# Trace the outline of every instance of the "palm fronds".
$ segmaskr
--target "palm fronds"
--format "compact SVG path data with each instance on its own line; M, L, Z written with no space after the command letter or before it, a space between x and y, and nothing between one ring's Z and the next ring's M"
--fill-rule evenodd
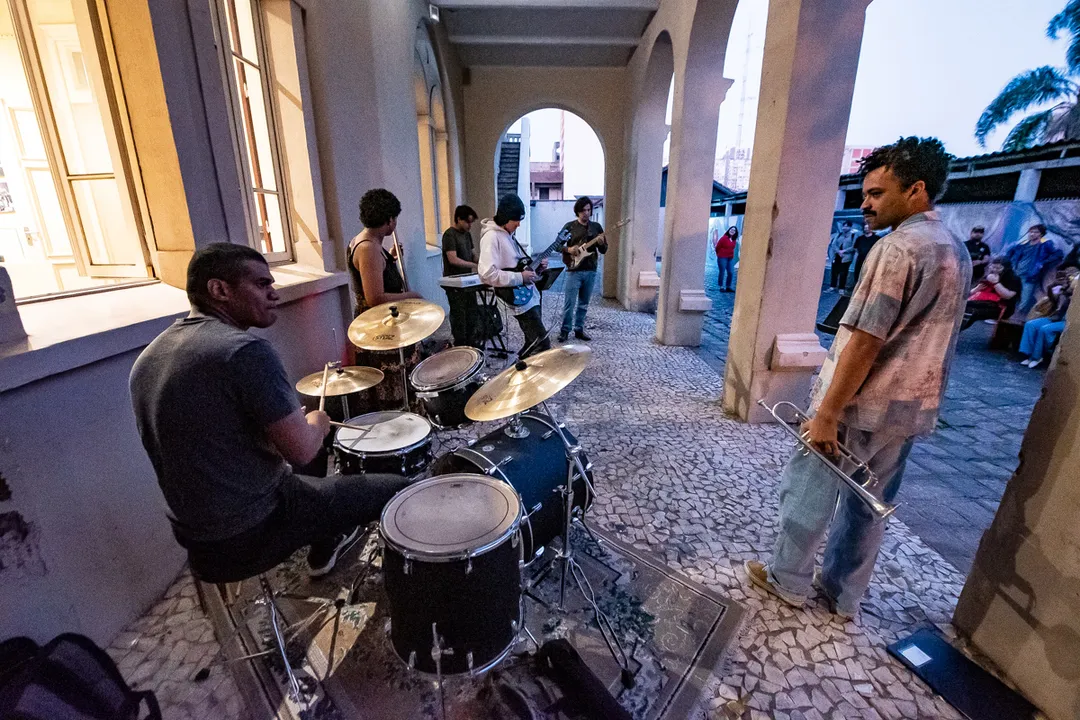
M1028 116L1015 125L1006 138L1001 149L1004 153L1027 148L1041 141L1053 119L1053 110L1048 110Z
M1062 97L1074 99L1080 89L1062 70L1051 66L1045 66L1023 73L1013 78L983 112L976 125L975 136L980 145L984 147L987 137L999 126L1005 123L1017 113ZM1080 0L1071 1L1080 5Z

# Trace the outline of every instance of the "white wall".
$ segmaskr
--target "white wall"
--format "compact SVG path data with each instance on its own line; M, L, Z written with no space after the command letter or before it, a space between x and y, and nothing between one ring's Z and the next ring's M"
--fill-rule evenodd
M572 209L576 200L536 200L530 209L530 213L533 229L534 245L537 251L544 249L553 241L558 233L567 222L576 219Z

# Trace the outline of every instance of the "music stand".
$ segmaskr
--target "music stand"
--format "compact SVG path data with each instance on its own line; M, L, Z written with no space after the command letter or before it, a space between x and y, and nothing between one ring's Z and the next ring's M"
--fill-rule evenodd
M536 289L541 292L545 291L552 287L558 277L563 271L565 267L549 267L542 272L535 283Z

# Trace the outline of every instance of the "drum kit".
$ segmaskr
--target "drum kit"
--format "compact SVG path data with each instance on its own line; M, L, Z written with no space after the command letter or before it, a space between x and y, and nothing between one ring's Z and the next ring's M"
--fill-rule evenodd
M634 683L628 660L609 620L598 607L589 583L573 555L570 529L575 522L591 534L583 520L595 496L591 466L578 441L553 414L546 402L581 374L592 356L588 346L567 344L519 360L489 379L484 372L484 354L473 348L453 347L427 358L402 377L406 398L411 385L426 417L406 409L348 416L348 403L337 409L333 447L340 473L390 472L417 478L429 470L431 476L408 485L385 506L377 531L390 619L390 640L395 652L411 671L433 675L441 692L444 676L482 674L508 656L515 645L528 640L539 647L525 623L526 596L557 612L565 612L568 580L572 580L586 601L628 688ZM411 299L380 305L359 315L347 331L351 341L363 350L400 350L433 334L443 319L443 309L427 301ZM324 371L304 378L295 388L310 398L343 397L367 390L385 379L377 369L328 364ZM432 453L433 433L479 422L506 420L503 426L435 459ZM532 590L543 574L525 572L542 566L544 575L556 563L562 566L558 605L548 604ZM351 584L354 601L359 578ZM549 563L541 562L550 546Z

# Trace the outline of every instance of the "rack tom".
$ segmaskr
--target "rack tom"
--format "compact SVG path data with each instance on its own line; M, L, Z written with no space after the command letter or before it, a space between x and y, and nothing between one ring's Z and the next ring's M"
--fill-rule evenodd
M456 427L472 423L463 410L468 400L483 383L485 379L482 372L484 365L484 354L473 347L455 347L440 352L420 362L410 375L410 382L423 406L427 415L437 426L445 428Z

